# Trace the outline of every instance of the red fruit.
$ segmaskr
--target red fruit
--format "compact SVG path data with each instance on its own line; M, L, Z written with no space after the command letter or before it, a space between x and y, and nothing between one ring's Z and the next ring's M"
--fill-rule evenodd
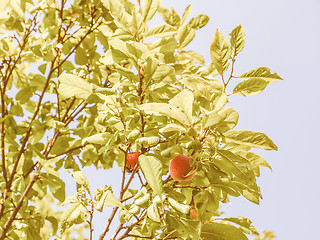
M193 210L192 208L190 212L192 217L196 220L197 218L197 212L193 207Z
M137 164L138 163L138 159L141 154L140 152L134 152L132 153L128 153L127 156L126 170L129 172L133 170Z
M169 170L171 176L174 180L179 181L188 181L192 179L194 177L195 173L192 173L191 175L187 175L193 170L194 170L195 166L190 166L190 162L192 161L192 158L188 156L184 155L178 155L171 160Z

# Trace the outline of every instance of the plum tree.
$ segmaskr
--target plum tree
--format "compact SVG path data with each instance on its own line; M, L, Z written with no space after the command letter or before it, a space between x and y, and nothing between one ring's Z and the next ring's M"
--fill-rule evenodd
M196 32L207 24L209 17L203 14L193 17L190 4L181 16L173 9L166 9L160 0L33 0L17 1L1 0L0 5L0 167L0 239L72 239L75 235L79 239L98 239L216 239L247 240L247 234L258 234L248 218L224 218L218 209L229 200L229 196L238 197L242 196L257 205L262 197L256 180L260 175L260 166L271 168L266 161L250 149L255 148L275 151L278 147L265 134L248 130L233 130L237 125L239 114L229 103L229 97L255 95L263 91L269 84L282 79L268 68L262 67L242 73L236 72L235 63L245 44L246 36L241 25L234 28L228 38L217 29L208 48L211 57L207 60L199 53L189 49L188 44L195 38ZM102 170L107 174L114 172L105 170L120 168L123 174L105 178L95 190L82 171L86 167ZM97 210L105 213L103 226L95 225ZM63 170L68 170L75 182L64 181ZM67 197L64 188L71 189L76 186L77 192ZM154 26L152 19L158 15L163 19L161 24ZM141 169L136 175L133 170L138 164ZM67 205L63 211L59 211L61 205ZM110 206L113 211L105 211Z
M195 173L189 174L189 173L195 169L195 166L191 166L190 163L192 162L192 158L188 156L180 154L180 155L175 156L171 161L170 164L170 169L169 171L172 178L177 181L189 181L194 177Z

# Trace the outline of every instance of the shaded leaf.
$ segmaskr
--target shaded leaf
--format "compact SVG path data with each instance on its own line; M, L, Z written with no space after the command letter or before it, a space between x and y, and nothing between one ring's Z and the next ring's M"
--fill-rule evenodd
M63 202L65 199L65 183L59 177L52 174L46 173L48 174L43 174L41 175L43 179L47 184L48 185L53 196L61 202Z

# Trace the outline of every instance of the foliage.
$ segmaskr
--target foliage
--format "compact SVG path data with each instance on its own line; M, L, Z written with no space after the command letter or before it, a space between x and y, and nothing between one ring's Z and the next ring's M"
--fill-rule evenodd
M208 65L200 54L186 48L194 38L196 31L205 26L209 18L202 14L187 20L191 13L191 6L187 7L182 16L160 5L160 0L139 0L134 4L127 0L76 0L72 1L38 0L6 0L0 2L0 40L1 116L0 121L1 141L1 162L0 239L48 239L53 236L57 239L92 239L95 211L104 211L107 206L113 208L99 239L104 239L118 211L120 224L111 239L221 239L246 240L248 234L258 234L248 218L223 218L219 210L220 205L229 201L228 196L243 196L257 205L262 196L256 182L260 166L271 168L264 159L250 150L254 148L277 150L277 146L265 134L246 130L232 130L237 124L239 115L236 110L226 106L230 95L248 96L260 93L268 84L282 79L275 73L271 74L269 68L261 67L238 76L234 76L234 63L245 44L244 28L236 26L227 38L218 30L214 33L210 48L211 61ZM116 167L114 161L123 171L120 193L114 193L110 185L93 190L81 170L87 166L106 169ZM170 159L179 154L191 156L196 169L194 179L186 182L173 181L168 172ZM65 183L59 178L59 170L68 170L77 184L77 194L65 198ZM125 170L128 152L141 152L138 165L128 174ZM147 24L158 13L165 22L152 27ZM231 92L227 92L227 87L231 80L239 81ZM141 183L138 187L131 184L134 177L138 177ZM190 214L191 208L197 211L196 221ZM62 212L57 208L56 203L66 205Z

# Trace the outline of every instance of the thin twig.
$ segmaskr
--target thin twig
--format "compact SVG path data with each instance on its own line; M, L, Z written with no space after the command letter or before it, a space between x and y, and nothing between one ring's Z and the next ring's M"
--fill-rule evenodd
M112 221L115 216L116 213L119 208L120 207L114 207L112 212L109 218L106 226L103 232L100 236L99 240L103 240L106 234L109 230L110 224L111 226Z

